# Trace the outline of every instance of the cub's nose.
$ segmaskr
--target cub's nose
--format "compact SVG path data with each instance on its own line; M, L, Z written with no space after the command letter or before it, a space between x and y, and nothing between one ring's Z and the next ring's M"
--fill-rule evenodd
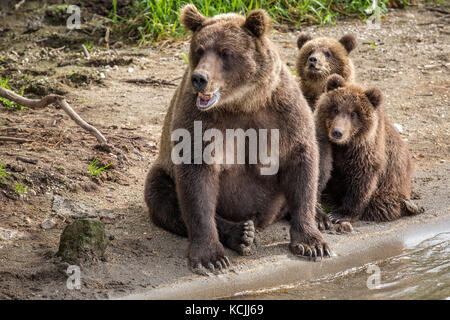
M318 59L316 58L318 57L312 56L310 57L309 57L308 61L313 64L316 64Z
M194 72L191 78L192 84L194 88L198 91L202 91L207 85L208 84L208 80L207 76L202 73L198 72Z
M342 138L343 134L343 130L338 128L334 129L333 128L332 134L333 138L338 139Z

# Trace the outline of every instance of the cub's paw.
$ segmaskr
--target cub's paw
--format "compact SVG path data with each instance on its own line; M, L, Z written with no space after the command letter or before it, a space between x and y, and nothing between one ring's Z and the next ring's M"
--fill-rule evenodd
M407 212L411 215L416 215L424 212L425 211L423 207L420 207L418 206L410 200L403 200L403 205Z
M207 243L199 245L191 245L189 250L188 257L190 267L193 272L198 274L205 275L209 275L209 273L216 273L224 271L230 266L230 262L227 256L225 256L223 246L219 243L214 243L212 244Z
M316 207L316 215L315 219L318 227L320 231L332 229L331 228L332 222L330 218L322 209L318 204Z
M331 257L331 251L327 243L323 239L320 235L310 235L308 236L304 235L296 240L297 236L293 238L291 232L291 236L290 251L295 255L308 257L315 261L320 257L321 259L325 257Z

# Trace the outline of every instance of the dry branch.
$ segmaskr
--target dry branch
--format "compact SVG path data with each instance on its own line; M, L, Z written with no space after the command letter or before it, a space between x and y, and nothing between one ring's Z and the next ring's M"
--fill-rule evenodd
M84 44L80 45L82 46L82 49L85 56L88 60L90 59L90 55L87 49Z
M26 0L22 0L14 6L15 11L16 10L19 10L21 6L25 3Z
M106 138L101 134L99 130L94 127L83 120L70 106L67 102L64 97L57 95L49 95L44 97L40 100L36 99L29 99L21 96L9 90L4 88L0 88L0 97L2 97L15 102L26 107L33 108L42 108L47 106L50 104L55 103L63 109L69 116L73 120L80 126L93 135L94 135L100 144L104 145L108 144Z
M33 141L25 139L13 137L7 136L1 136L0 134L0 141L7 141L19 143L29 143L33 142Z
M141 84L157 85L164 86L172 86L176 87L178 85L170 81L163 79L146 78L144 79L125 79L124 81L128 83Z

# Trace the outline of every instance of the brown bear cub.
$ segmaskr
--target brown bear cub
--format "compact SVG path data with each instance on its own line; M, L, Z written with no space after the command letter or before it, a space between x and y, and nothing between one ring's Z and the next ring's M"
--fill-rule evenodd
M319 165L319 156L316 139L309 134L315 130L313 115L295 80L281 59L278 50L266 35L270 28L270 20L263 10L252 11L246 17L236 14L224 14L209 18L203 17L193 5L187 5L182 9L181 20L185 27L193 32L190 46L189 63L182 80L172 99L165 118L160 145L160 152L146 179L145 198L151 217L155 224L178 235L189 236L188 262L194 273L226 269L230 263L225 254L224 245L242 254L249 254L254 243L255 227L264 227L290 214L290 250L297 255L316 257L330 256L330 251L315 223L315 211ZM174 143L173 132L186 132L195 138L195 126L203 138L199 145L204 147L206 131L215 133L215 139L230 129L245 131L278 130L279 143L277 151L272 143L270 150L277 154L277 171L270 175L262 175L260 169L268 163L223 164L220 160L208 165L193 153L183 150L183 158L189 161L173 162ZM237 150L222 147L215 148L217 159L230 155L237 156ZM250 150L245 149L245 160L252 156ZM196 142L192 139L194 150Z
M357 40L353 35L348 34L337 40L327 37L314 38L309 34L301 33L297 40L297 45L300 51L297 60L297 74L300 80L300 84L302 92L313 111L318 98L325 90L326 81L327 77L333 74L337 74L341 76L346 80L352 82L354 79L354 66L348 54L357 46Z
M353 84L346 83L340 75L331 75L327 81L326 91L320 98L317 104L316 119L317 130L326 138L330 146L321 150L330 150L332 162L331 176L324 191L339 208L331 213L347 217L353 220L357 219L377 222L394 220L406 215L419 214L419 209L410 201L412 169L411 157L406 144L387 118L382 102L382 94L378 88L365 89ZM322 166L321 170L329 170L325 168ZM331 174L321 173L326 176Z

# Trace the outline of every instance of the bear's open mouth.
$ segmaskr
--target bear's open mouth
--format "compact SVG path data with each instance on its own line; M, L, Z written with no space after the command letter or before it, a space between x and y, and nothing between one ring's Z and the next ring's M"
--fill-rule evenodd
M206 94L199 92L198 91L197 102L196 104L198 108L202 110L206 110L208 109L218 102L220 97L220 88L215 91L215 92L207 94Z
M310 64L308 68L310 71L316 72L320 72L321 70L314 65L312 64Z

